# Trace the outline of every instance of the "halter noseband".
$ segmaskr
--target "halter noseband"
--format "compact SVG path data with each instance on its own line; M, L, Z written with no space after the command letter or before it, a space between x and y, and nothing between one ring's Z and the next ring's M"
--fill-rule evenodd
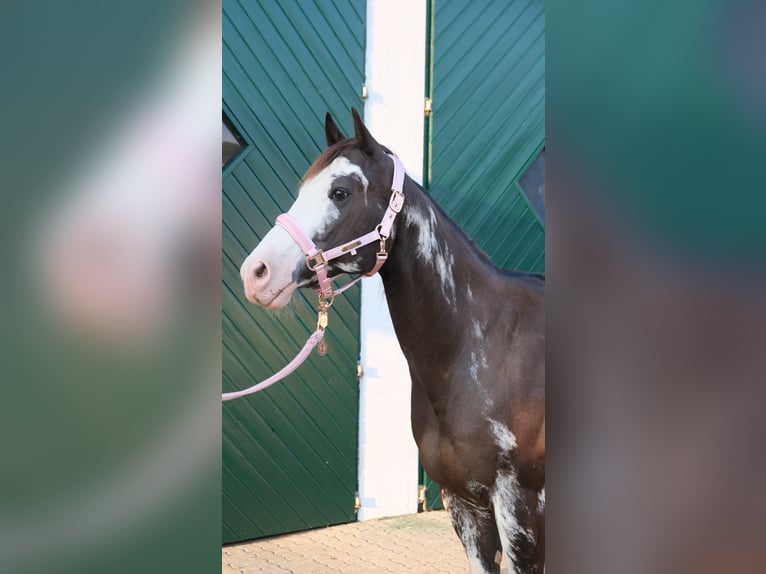
M327 308L331 305L335 295L340 294L364 277L374 276L387 260L386 241L390 235L393 224L404 203L403 187L405 172L403 165L399 159L392 154L388 154L394 162L394 169L389 204L380 223L374 230L341 245L327 250L319 249L294 218L287 213L280 214L276 220L276 224L285 229L306 256L306 267L316 274L320 286L316 289L321 300L326 302ZM359 248L375 242L380 241L380 248L376 255L376 262L370 271L360 275L341 288L333 290L331 280L327 274L327 263L349 253L355 255Z

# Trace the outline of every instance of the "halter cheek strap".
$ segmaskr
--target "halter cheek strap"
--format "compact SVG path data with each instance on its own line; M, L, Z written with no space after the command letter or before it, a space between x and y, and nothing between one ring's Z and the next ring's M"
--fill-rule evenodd
M403 193L403 187L405 172L403 165L399 159L393 155L388 154L394 164L394 169L389 204L380 223L374 230L341 245L327 250L320 250L303 230L298 222L293 217L286 213L279 215L276 220L276 224L286 230L306 256L306 266L316 274L319 285L317 291L321 299L332 301L334 296L341 293L353 285L365 276L369 277L377 273L386 261L388 257L386 242L389 237L396 217L403 207L405 197ZM355 255L358 249L375 242L380 241L380 248L376 255L376 260L372 269L366 273L360 275L341 288L333 290L331 280L327 274L327 264L331 261L347 254Z

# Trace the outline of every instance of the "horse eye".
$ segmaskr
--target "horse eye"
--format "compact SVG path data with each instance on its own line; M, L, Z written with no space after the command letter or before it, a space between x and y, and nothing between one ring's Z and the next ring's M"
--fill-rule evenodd
M349 192L344 188L334 188L330 193L330 198L335 201L342 201L348 198Z

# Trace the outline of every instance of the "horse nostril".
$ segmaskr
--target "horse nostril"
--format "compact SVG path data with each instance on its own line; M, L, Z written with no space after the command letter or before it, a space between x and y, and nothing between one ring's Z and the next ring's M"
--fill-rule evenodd
M268 273L268 269L265 263L259 262L256 266L254 270L254 274L257 279L263 279Z

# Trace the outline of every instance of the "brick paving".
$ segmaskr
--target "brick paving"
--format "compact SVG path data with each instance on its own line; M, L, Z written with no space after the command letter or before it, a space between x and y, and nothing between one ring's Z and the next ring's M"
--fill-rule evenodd
M222 573L258 574L367 574L390 573L425 574L467 574L468 564L462 547L453 530L446 511L434 511L425 513L352 523L262 539L246 543L224 546L222 550Z

